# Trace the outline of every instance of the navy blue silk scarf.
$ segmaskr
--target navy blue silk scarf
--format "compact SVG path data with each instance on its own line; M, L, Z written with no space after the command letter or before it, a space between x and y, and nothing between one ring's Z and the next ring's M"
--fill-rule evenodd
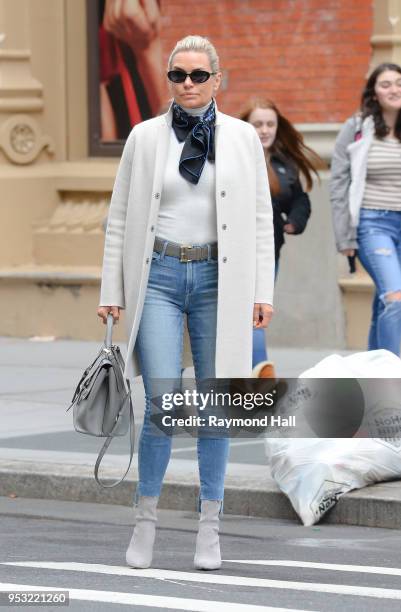
M183 110L177 103L173 102L173 111L172 126L179 142L185 141L179 163L179 172L185 179L194 184L198 183L207 158L210 162L215 160L215 120L216 116L214 102L213 100L208 108L202 116L196 116L190 115Z

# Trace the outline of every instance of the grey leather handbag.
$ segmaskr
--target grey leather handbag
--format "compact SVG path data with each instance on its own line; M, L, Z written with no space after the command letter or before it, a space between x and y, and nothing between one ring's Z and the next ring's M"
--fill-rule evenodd
M129 380L124 378L124 361L118 346L112 344L113 315L109 314L107 318L107 326L105 342L94 361L84 372L73 395L72 402L67 411L73 406L73 422L75 431L94 436L107 438L100 451L94 469L94 475L97 483L106 488L114 487L123 481L130 468L134 451L134 417ZM130 457L127 470L121 479L110 484L106 484L100 481L98 475L100 464L114 436L123 436L130 430Z

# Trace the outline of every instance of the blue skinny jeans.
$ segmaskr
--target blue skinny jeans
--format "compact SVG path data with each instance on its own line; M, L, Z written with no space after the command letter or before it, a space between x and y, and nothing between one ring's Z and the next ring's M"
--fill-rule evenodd
M167 383L181 380L184 324L184 315L186 315L196 379L215 378L215 353L216 335L218 263L213 259L197 262L181 263L178 258L163 253L153 253L149 278L136 346L143 377L146 401L143 427L141 432L138 451L139 479L136 496L159 496L171 453L172 437L160 431L150 419L152 413L151 398L157 395L157 382L161 379L168 379ZM200 437L196 439L200 481L200 500L224 500L224 481L229 451L229 439L224 437ZM176 386L168 391L176 390Z

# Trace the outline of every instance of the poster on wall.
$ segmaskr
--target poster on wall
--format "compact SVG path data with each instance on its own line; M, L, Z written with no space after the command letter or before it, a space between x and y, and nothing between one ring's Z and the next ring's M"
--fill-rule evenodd
M165 104L166 98L162 46L160 35L161 9L160 0L134 0L130 2L121 2L117 0L87 0L89 96L89 139L91 155L120 155L125 141L132 127L138 123L156 115Z

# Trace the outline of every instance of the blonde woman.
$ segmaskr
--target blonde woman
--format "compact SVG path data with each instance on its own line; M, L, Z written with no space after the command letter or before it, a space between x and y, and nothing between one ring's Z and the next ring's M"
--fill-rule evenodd
M135 126L125 145L112 196L106 236L99 315L104 321L110 311L117 320L122 308L126 309L128 344L126 375L131 377L142 373L146 398L144 422L139 445L139 481L136 494L136 524L126 557L130 567L145 568L151 565L155 535L156 509L171 450L171 436L160 434L151 420L151 399L155 391L154 379L178 380L181 376L184 317L188 327L196 379L250 376L252 361L252 329L267 326L272 315L274 256L272 211L263 149L252 126L218 111L215 99L221 80L218 55L210 41L200 36L188 36L177 43L169 58L167 76L173 101L167 113ZM224 494L224 480L229 448L228 439L217 432L215 436L197 438L200 482L200 519L194 562L196 569L219 569L221 562L218 529Z

